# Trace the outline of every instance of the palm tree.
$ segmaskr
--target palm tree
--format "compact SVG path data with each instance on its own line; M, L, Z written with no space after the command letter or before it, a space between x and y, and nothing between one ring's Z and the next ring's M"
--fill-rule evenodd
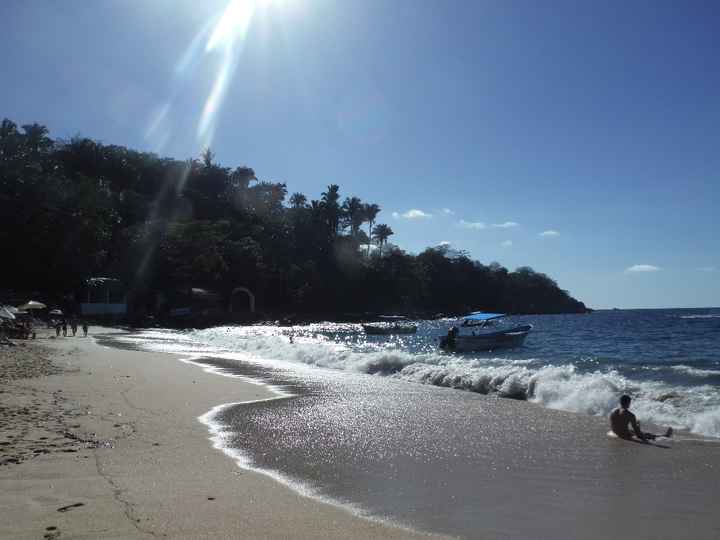
M48 130L46 127L36 123L21 126L23 127L27 145L32 152L37 152L48 149L52 145L52 141L48 136Z
M346 198L342 206L342 208L346 222L350 227L350 231L351 237L355 238L361 225L364 220L364 208L365 206L358 197L353 197L349 198Z
M290 203L292 208L297 209L305 207L307 203L307 199L305 195L301 193L297 192L290 197Z
M201 153L201 159L205 167L208 168L212 167L214 164L214 159L215 155L208 146Z
M328 185L327 191L321 194L321 204L323 208L327 225L331 236L335 238L339 226L339 222L341 214L341 208L339 202L339 186L335 184Z
M364 220L369 223L369 229L368 232L371 237L373 228L374 222L381 209L377 204L372 203L370 204L365 204L363 210L364 216ZM370 253L370 244L368 241L368 257Z
M382 253L382 247L387 244L387 241L390 236L394 234L394 232L388 225L384 224L379 224L373 229L372 234L379 246Z

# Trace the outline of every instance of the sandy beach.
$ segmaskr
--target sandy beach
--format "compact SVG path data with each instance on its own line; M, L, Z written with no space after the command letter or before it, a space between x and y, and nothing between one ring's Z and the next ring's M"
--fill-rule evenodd
M720 54L720 2L529 1L119 0L94 1L0 0L0 74L0 242L4 255L0 285L0 540L195 539L720 540L720 181Z
M205 373L202 369L179 362L176 356L116 350L97 345L91 338L43 339L0 350L2 373L0 446L0 538L185 538L422 538L427 536L357 517L343 509L302 496L263 475L242 470L231 459L211 446L207 428L196 419L219 403L257 399L272 395L263 387L235 379Z
M276 396L267 387L238 378L220 376L179 360L177 355L110 348L86 338L51 339L42 335L38 340L0 351L2 374L0 451L0 538L421 538L427 535L358 516L344 508L306 497L263 474L240 468L229 456L212 446L208 427L197 419L220 404L260 400ZM712 510L720 481L720 448L717 443L694 437L653 446L609 439L603 418L549 410L528 403L473 394L452 417L485 426L484 433L472 425L450 427L467 440L459 448L469 448L486 467L474 468L450 490L472 504L484 527L469 533L458 501L440 500L424 511L456 516L460 536L472 538L608 538L675 538L692 527L694 538L718 538L720 526ZM251 422L265 413L264 404L258 403L235 411L233 418L249 425L247 447L260 446L265 460L288 459L288 448L281 447L278 431L253 429ZM271 408L277 419L303 411L303 399L275 402ZM419 466L413 477L436 486L448 476L441 471L428 471L410 458L405 466ZM310 446L322 446L330 433L302 431ZM453 390L433 389L449 408L458 396ZM398 381L396 400L405 392L420 390L418 386ZM438 449L453 440L438 427ZM346 459L340 446L332 451L339 468ZM423 523L423 515L410 516L406 521ZM387 484L387 488L403 490L403 485Z

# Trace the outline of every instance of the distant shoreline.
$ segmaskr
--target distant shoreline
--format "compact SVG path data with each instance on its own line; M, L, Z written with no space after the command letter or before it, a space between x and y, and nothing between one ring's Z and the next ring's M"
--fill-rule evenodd
M713 306L706 307L643 307L621 308L612 307L604 308L592 308L593 311L647 311L654 310L652 311L663 310L716 310L720 309L720 306L717 307Z

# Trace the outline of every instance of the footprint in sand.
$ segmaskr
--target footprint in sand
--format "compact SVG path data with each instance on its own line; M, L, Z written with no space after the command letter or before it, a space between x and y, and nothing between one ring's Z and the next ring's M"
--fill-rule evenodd
M56 526L50 526L45 528L45 530L49 532L43 535L43 538L47 540L56 540L60 538L60 532Z
M66 512L74 508L80 507L84 506L84 503L78 502L80 503L76 503L62 507L57 509L58 512Z

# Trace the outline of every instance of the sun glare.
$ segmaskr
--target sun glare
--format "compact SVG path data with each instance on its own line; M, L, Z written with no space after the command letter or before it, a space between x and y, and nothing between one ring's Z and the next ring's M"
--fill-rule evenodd
M206 45L206 51L211 51L222 45L225 46L232 46L237 39L246 35L248 29L254 13L259 6L261 0L231 0L224 11L214 29Z
M216 117L224 99L227 88L232 79L250 27L253 20L259 12L272 7L284 8L289 0L230 0L211 32L205 47L205 52L209 54L216 52L222 56L211 91L205 103L198 126L198 138L204 146L209 146L212 139Z
M219 14L208 21L194 37L175 68L177 78L174 93L180 93L181 81L191 81L197 66L211 61L215 66L215 73L198 121L196 134L200 148L208 147L212 142L216 121L227 91L235 73L253 21L268 14L284 12L294 0L228 0L224 8ZM153 140L159 145L164 144L168 130L166 123L172 100L172 95L170 100L159 109L155 117L151 120L146 133L146 139Z
M210 51L224 44L231 44L240 38L244 38L250 25L254 15L259 11L271 7L284 7L288 4L288 0L230 0L214 29L210 37L206 46L206 51Z

